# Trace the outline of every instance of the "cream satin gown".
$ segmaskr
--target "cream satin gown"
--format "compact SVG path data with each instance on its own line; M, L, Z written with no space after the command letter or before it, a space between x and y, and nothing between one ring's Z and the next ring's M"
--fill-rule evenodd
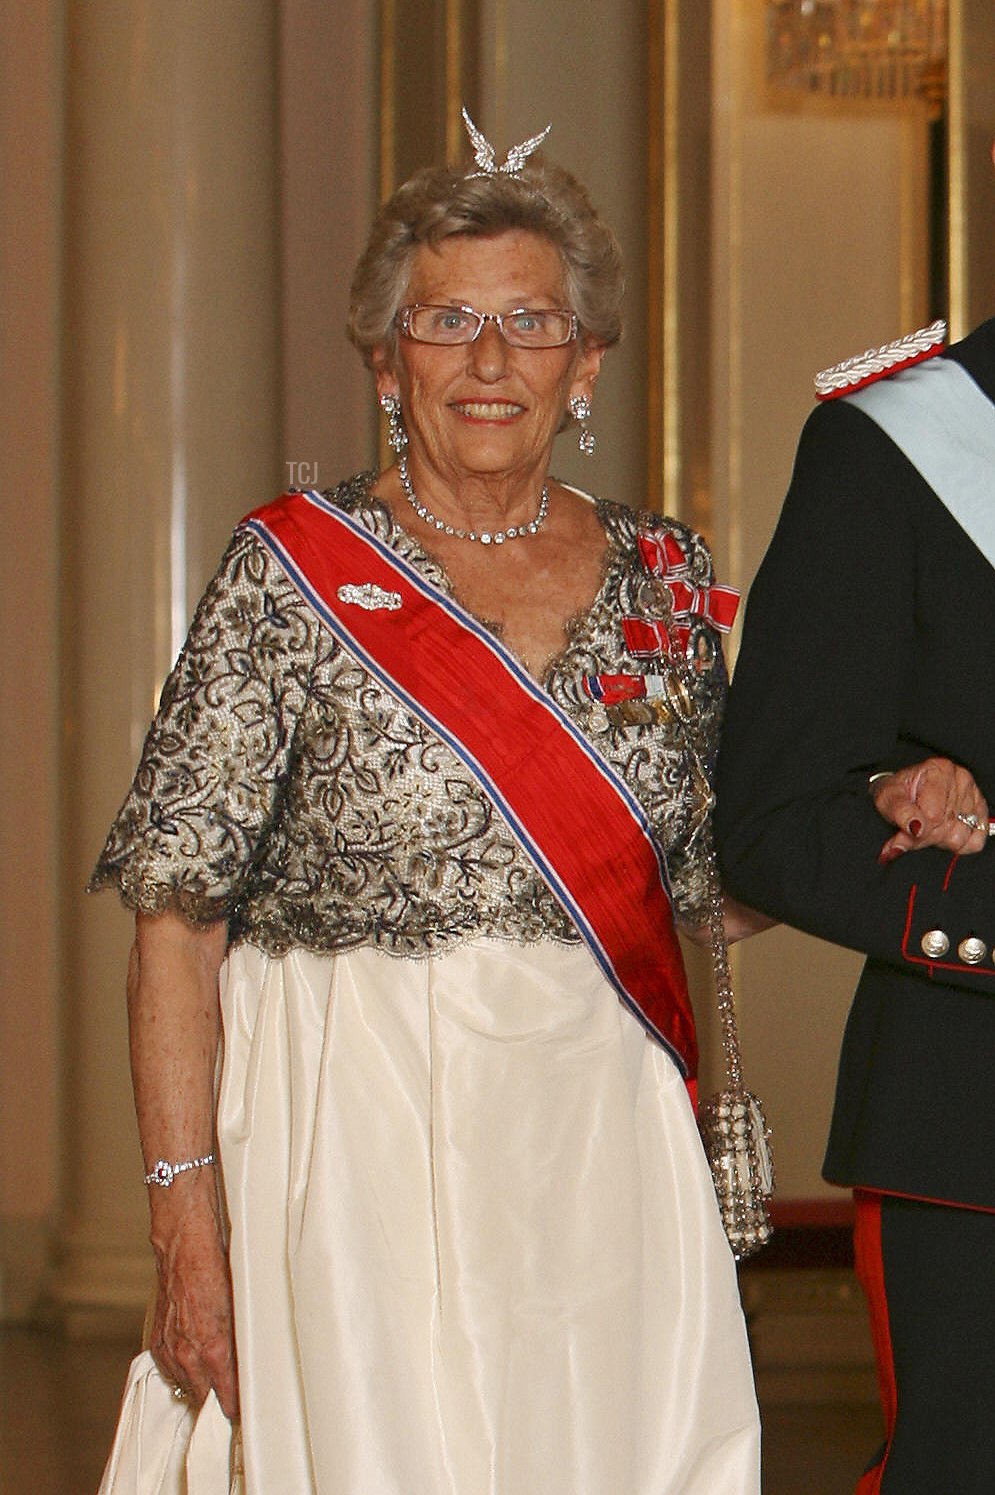
M758 1495L758 1417L736 1279L684 1084L670 1060L625 1011L583 946L478 941L440 956L402 961L365 948L329 957L297 951L276 959L246 945L232 950L222 974L225 1053L219 1108L219 1137L231 1218L246 1495Z

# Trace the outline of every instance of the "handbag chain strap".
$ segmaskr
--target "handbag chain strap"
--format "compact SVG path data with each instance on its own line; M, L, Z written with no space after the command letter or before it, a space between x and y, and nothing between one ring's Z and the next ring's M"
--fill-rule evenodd
M722 894L713 834L712 812L714 808L713 796L707 819L700 830L704 840L704 856L708 886L708 917L716 999L721 1025L721 1039L729 1090L738 1096L745 1095L735 1003L725 932ZM700 719L694 707L693 678L684 660L670 658L669 662L680 688L673 693L666 687L670 706L683 731L686 742L696 761L696 768L703 781L708 782L704 767L705 753Z
M721 1039L729 1087L739 1095L743 1092L741 1056L733 990L724 923L722 894L710 821L703 831L706 837L706 863L708 875L708 902L711 950L717 1003L721 1026Z

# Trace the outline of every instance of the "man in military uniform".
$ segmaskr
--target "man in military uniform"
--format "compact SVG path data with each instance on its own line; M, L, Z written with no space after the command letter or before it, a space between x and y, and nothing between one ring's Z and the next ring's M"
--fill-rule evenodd
M867 955L844 1039L824 1177L856 1190L856 1260L869 1300L885 1413L887 1445L856 1487L861 1495L992 1495L995 1474L995 845L988 840L988 806L995 802L995 319L944 353L935 329L829 371L800 441L794 474L774 538L751 592L719 765L717 827L725 884L735 897L797 927ZM901 825L882 850L886 830L879 808Z

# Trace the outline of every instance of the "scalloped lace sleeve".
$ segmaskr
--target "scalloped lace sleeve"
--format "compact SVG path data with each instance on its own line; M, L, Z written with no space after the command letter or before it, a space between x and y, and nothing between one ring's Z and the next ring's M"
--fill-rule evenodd
M88 888L116 887L127 906L155 914L172 905L197 924L228 918L249 875L260 842L272 820L287 778L297 724L307 699L319 625L276 564L248 532L238 530L199 605L185 645L165 685L130 791L112 826Z

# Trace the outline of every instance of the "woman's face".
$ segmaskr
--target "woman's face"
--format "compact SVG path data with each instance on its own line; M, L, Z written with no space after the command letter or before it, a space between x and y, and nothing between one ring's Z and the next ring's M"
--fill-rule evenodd
M374 353L378 394L399 394L413 458L429 465L444 480L455 485L468 475L512 478L546 471L554 438L572 396L591 393L604 349L584 346L579 339L551 349L525 349L509 346L494 322L486 322L474 343L452 346L427 345L399 335L394 355L381 348ZM559 253L549 240L530 231L510 230L490 238L452 236L437 247L418 247L404 304L468 305L481 312L502 313L519 308L567 308Z

